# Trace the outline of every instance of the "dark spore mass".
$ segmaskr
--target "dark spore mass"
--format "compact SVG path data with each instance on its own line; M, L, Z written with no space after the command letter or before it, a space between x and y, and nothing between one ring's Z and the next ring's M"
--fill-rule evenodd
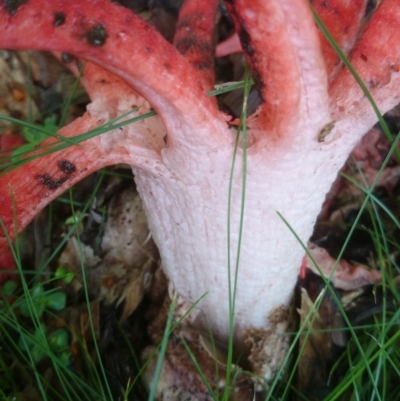
M74 60L74 56L72 54L65 52L63 52L61 56L61 59L64 64L66 64L70 63Z
M60 161L58 165L59 165L60 170L66 174L71 175L74 171L75 173L76 169L75 165L70 162L66 160L61 160L63 161Z
M65 181L66 180L61 179L57 180L53 180L49 174L42 174L44 175L39 175L38 178L39 182L46 187L51 190L54 190L60 187Z
M56 12L54 16L54 20L53 25L56 27L58 27L64 24L66 19L66 16L64 12L58 11L60 12Z
M105 42L108 36L105 28L102 24L98 24L94 26L87 32L86 36L87 40L90 44L91 44L95 46L102 46Z
M11 15L15 15L18 9L22 4L27 2L27 0L3 0L5 11Z
M62 160L57 164L63 175L57 179L52 178L48 173L37 176L38 180L40 184L41 184L50 190L55 190L67 181L76 170L76 168L74 164L66 160Z

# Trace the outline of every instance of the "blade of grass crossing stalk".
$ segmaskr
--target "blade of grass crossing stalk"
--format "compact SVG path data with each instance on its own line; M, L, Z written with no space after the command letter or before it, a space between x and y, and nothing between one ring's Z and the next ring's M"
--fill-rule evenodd
M240 122L237 132L234 148L230 173L228 195L227 237L227 246L228 258L227 275L229 295L229 337L227 363L226 380L226 384L222 398L224 400L229 400L229 388L228 384L230 380L231 368L233 357L234 323L234 315L238 273L240 257L241 245L243 230L244 211L246 190L247 156L247 102L251 87L251 81L249 77L248 67L246 65L245 74L244 99ZM238 150L240 137L242 138L242 177L241 208L238 237L238 241L236 251L236 261L234 275L234 282L231 281L232 265L231 253L234 252L232 246L231 239L231 204L233 188L233 178Z

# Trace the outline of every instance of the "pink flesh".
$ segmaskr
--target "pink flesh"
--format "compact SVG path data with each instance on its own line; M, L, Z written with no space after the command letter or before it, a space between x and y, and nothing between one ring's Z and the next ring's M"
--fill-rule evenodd
M120 133L116 131L35 161L0 178L1 215L9 234L13 236L11 191L14 195L19 231L51 200L85 175L105 165L121 162L130 163L134 168L137 184L147 211L150 227L161 252L163 266L177 292L190 302L209 292L200 304L215 335L225 341L228 334L227 213L229 176L232 162L234 135L204 89L209 83L209 70L195 70L190 51L187 60L143 22L126 10L108 1L74 3L58 0L52 2L52 10L66 13L65 25L53 27L54 14L45 0L31 0L20 6L15 15L6 14L0 5L0 48L37 48L56 51L67 51L101 66L125 81L127 85L96 67L87 76L88 81L96 83L95 76L104 74L106 81L118 80L106 88L98 82L90 94L93 102L86 116L59 132L69 138L140 104L139 93L156 109L160 116L131 126ZM271 312L289 304L304 251L277 213L281 213L304 243L308 241L326 193L353 147L376 120L374 112L347 71L342 68L328 89L328 74L318 34L307 0L290 0L252 1L238 0L232 2L231 9L241 35L250 65L256 73L260 92L264 100L258 119L249 128L246 201L244 207L244 229L239 266L235 329L236 340L240 343L243 330L252 327L271 328ZM400 0L385 0L370 23L350 59L367 82L383 113L399 101L398 81ZM241 209L241 164L239 159L234 170L231 225L231 257L234 270ZM55 178L60 176L58 163L64 160L74 163L76 169L58 189L50 190L38 182L38 175L48 174ZM104 46L93 46L86 41L85 31L94 24L104 24L108 35ZM333 120L337 121L335 126L322 142L317 141L321 130ZM344 43L355 37L339 30L336 35ZM353 12L354 23L359 24L359 12ZM331 7L343 2L329 1ZM167 146L162 142L167 133ZM24 34L29 25L30 35Z

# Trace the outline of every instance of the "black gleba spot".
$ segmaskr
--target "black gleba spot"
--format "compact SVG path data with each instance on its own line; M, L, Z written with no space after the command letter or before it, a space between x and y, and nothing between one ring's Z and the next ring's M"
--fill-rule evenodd
M55 180L48 174L38 175L38 179L40 183L41 184L51 190L55 190L61 186L65 181L64 179Z
M95 46L101 46L105 43L107 36L108 36L105 27L101 24L99 24L94 26L88 31L86 35L87 41L91 44Z
M76 168L74 164L66 160L63 160L58 163L60 170L66 174L70 175L71 174L74 172L75 172Z
M55 190L64 184L71 176L76 170L75 165L67 160L61 160L58 164L59 169L63 173L60 177L56 178L51 177L48 173L37 176L39 183L44 186L50 190Z
M27 2L27 0L3 0L5 11L11 15L12 15L16 14L18 7Z
M53 25L56 27L63 25L65 23L66 17L65 13L60 11L55 13Z

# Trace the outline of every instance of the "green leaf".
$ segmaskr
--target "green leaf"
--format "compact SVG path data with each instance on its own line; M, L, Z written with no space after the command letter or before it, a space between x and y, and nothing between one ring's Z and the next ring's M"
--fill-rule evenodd
M36 285L32 288L32 296L33 300L40 298L44 294L44 290L42 285L40 284Z
M37 130L31 126L23 126L22 135L27 142L27 143L18 147L12 154L12 160L13 162L21 160L21 156L33 150L42 142L50 136L56 133L59 127L55 124L56 120L55 116L44 119L44 125L37 125Z
M67 366L71 357L71 351L69 350L65 350L67 351L62 352L59 354L58 355L58 360L60 361L62 365Z
M56 278L61 279L66 283L71 283L74 277L75 276L73 272L68 271L68 270L61 266L56 269L55 276Z
M42 322L39 327L38 326L33 335L22 334L19 339L18 344L19 348L23 351L31 355L34 362L39 362L45 355L45 353L40 345L43 341L43 336L46 332L46 326Z
M79 222L82 218L87 216L87 214L86 214L83 216L82 216L78 213L74 215L69 217L65 220L65 224L68 225L73 225L79 223Z
M37 317L40 317L43 313L46 308L46 302L44 298L40 298L42 299L37 299L32 303L32 307L33 307ZM23 300L20 305L20 310L23 316L27 317L31 317L32 314L30 309L26 300Z
M61 363L65 366L69 363L71 355L71 351L69 350L65 350L65 351L58 354L58 358Z
M34 345L30 351L32 358L36 363L41 361L45 355L45 353L42 349L42 348L36 345Z
M64 309L66 304L66 294L60 291L58 291L48 295L46 298L46 306L51 309L59 311L60 310Z
M24 126L22 134L25 140L31 145L35 146L46 139L51 134L57 132L58 127L55 123L56 120L54 116L45 119L44 125L38 125L38 130L28 127ZM47 132L48 133L44 133L43 130Z
M30 144L32 143L28 143L20 146L12 152L12 160L13 162L21 160L21 156L32 151L35 147L35 145Z
M43 313L46 307L47 302L42 285L36 285L31 291L31 295L32 299L28 301L27 299L23 300L20 305L20 309L23 316L28 317L32 315L32 307L39 318ZM32 304L30 309L29 304Z
M66 330L62 329L58 329L51 333L48 337L48 341L50 349L55 353L59 353L65 351L66 348L68 348L68 334Z

